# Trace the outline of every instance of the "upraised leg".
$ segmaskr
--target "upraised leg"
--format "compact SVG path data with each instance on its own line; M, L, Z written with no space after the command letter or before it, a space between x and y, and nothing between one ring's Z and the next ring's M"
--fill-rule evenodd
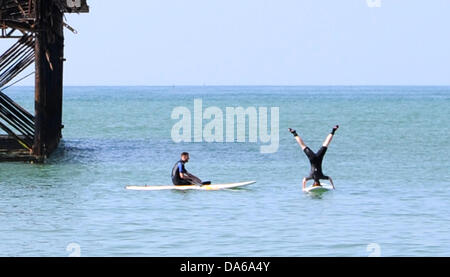
M335 132L339 127L339 125L336 125L333 129L331 133L327 136L323 144L323 147L328 147L331 142Z
M295 130L294 130L290 128L288 128L289 132L291 132L294 136L295 139L302 149L303 150L307 147L305 143L304 142L301 137L299 137Z

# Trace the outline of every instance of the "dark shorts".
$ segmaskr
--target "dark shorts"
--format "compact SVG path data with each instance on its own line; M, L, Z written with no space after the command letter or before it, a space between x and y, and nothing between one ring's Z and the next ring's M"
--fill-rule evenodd
M322 146L317 153L315 153L308 147L305 148L304 151L307 156L312 163L315 159L319 159L322 160L327 150L327 147Z
M308 158L311 164L311 171L308 177L306 177L306 180L309 180L314 179L315 181L319 181L320 179L325 180L329 180L329 177L323 174L322 171L322 164L323 158L327 150L327 147L322 146L317 153L315 153L308 147L304 148L304 152Z

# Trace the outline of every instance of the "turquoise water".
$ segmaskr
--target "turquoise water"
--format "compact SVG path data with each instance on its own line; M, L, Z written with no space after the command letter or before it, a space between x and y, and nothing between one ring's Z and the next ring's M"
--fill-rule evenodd
M450 256L449 218L450 210L450 149L448 136L450 123L450 87L66 87L64 99L64 140L59 150L43 165L0 163L0 256L68 256L67 246L71 243L79 244L81 256L369 256L368 244L376 243L381 256ZM260 143L174 143L171 138L171 128L178 120L171 119L171 111L178 106L185 106L193 112L194 99L202 99L204 109L215 105L224 111L226 107L279 107L279 150L271 154L260 154ZM256 184L239 190L178 192L174 191L126 191L124 185L170 185L170 170L182 151L190 151L192 160L185 167L199 177L217 182L256 180ZM288 127L295 128L313 150L317 150L335 123L341 126L327 152L324 163L324 173L333 177L337 190L315 197L302 193L300 185L302 177L310 171L306 157L287 131ZM7 89L7 94L31 111L33 106L33 88Z

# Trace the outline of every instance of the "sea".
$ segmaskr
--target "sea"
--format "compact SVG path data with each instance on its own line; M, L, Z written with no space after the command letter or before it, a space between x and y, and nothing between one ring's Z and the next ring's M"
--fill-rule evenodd
M86 257L143 257L268 256L312 257L425 256L450 256L450 87L358 86L168 86L164 87L64 87L63 138L59 148L42 165L20 162L0 163L0 256L51 257L81 256ZM171 185L171 169L185 150L191 154L186 169L200 178L215 183L229 183L255 180L255 184L238 189L213 191L131 191L124 188L128 185ZM304 193L301 186L302 178L309 174L311 164L287 129L294 128L312 150L317 151L336 123L340 126L328 149L323 162L323 172L333 179L336 189L319 195ZM226 114L228 109L239 107L250 112L244 123L244 140L228 140L227 124L239 128ZM32 87L12 87L3 91L30 112L34 110L34 92ZM258 125L251 125L250 114L258 115ZM259 124L266 119L269 129L263 130ZM272 151L262 151L262 146L273 145ZM213 140L211 126L215 126ZM186 128L177 128L182 122ZM194 106L201 101L201 108Z

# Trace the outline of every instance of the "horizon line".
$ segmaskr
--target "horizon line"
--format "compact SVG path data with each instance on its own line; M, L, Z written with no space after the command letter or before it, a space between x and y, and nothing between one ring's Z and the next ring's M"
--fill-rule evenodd
M191 85L99 85L71 85L63 85L63 87L450 87L450 84L412 84L408 85L400 84L367 85L354 85L350 84L328 85L319 85L315 84L307 85L255 85L251 84L233 85L201 85L197 84ZM22 87L34 87L34 85L15 85L7 88Z

